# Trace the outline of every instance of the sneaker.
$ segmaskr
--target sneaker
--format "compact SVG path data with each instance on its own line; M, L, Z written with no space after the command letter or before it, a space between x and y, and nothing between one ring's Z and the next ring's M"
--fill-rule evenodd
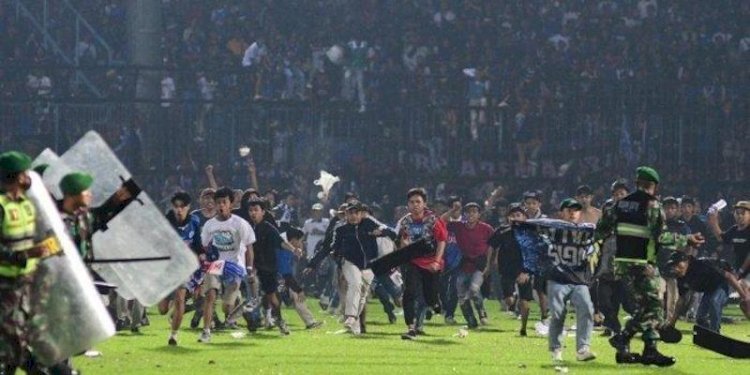
M563 363L562 353L562 349L556 349L552 351L552 359L553 365L559 365Z
M168 340L168 345L171 346L177 346L177 341L175 337L176 336L170 336Z
M356 318L352 317L347 317L343 324L346 330L355 335L356 335L360 334L361 330L361 328L359 322Z
M595 359L596 357L595 353L591 352L590 347L586 346L584 346L579 350L577 351L576 356L577 361L589 361Z
M488 325L488 318L484 317L480 318L480 322L479 320L480 325L484 326Z
M228 321L224 324L224 328L226 329L233 330L239 329L239 327L237 323L233 321Z
M140 334L140 330L139 326L135 326L130 328L131 332L131 333L136 334Z
M445 319L444 320L446 325L455 325L457 324L456 320L452 317L445 317Z
M147 315L144 314L143 318L141 320L141 326L150 326L150 321Z
M201 334L197 341L200 343L209 343L211 339L211 333L207 331L204 330Z
M290 334L290 332L286 323L284 320L279 320L278 324L279 332L282 334L280 335L286 336Z
M316 321L306 326L306 328L307 330L316 329L322 326L324 324L321 322Z
M416 340L417 338L417 331L413 329L410 329L405 333L401 335L401 338L404 340Z
M527 331L525 329L521 329L519 332L519 336L524 337L528 336L527 335Z

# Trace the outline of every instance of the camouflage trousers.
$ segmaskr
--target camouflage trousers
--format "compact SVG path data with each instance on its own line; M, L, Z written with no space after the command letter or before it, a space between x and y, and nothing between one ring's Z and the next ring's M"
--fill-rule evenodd
M4 375L2 371L12 374L16 368L21 368L26 372L32 374L45 374L45 368L37 362L29 350L30 346L42 348L44 344L43 332L47 329L48 321L42 308L49 297L50 280L42 271L34 274L15 278L6 278L0 277L0 375Z
M660 278L658 270L655 266L648 264L634 264L618 263L616 268L617 276L623 283L628 297L632 298L634 309L631 320L627 322L623 331L627 335L632 337L638 332L642 332L642 339L646 342L660 340L658 331L664 323L663 302L660 293Z
M28 345L29 341L29 324L31 317L32 277L5 278L0 277L0 363L9 368L19 367L29 359Z

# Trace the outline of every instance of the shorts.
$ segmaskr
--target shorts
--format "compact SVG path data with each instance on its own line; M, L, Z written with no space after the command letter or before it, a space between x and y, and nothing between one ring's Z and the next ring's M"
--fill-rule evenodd
M278 281L276 272L273 272L258 270L257 275L260 285L260 289L265 295L272 294L277 292L278 285Z
M201 294L205 297L209 290L216 290L221 293L221 299L226 304L233 304L240 296L240 282L222 283L220 276L210 274L206 274L202 284Z
M533 289L539 293L546 294L547 279L543 276L535 276L537 275L533 276Z
M533 293L532 282L528 280L525 284L520 284L516 283L516 277L505 277L505 275L502 275L501 280L501 285L503 296L512 296L515 290L516 286L518 290L518 298L522 300L529 301L533 301Z
M297 281L293 275L284 275L283 277L286 287L291 291L298 293L302 292L302 289Z

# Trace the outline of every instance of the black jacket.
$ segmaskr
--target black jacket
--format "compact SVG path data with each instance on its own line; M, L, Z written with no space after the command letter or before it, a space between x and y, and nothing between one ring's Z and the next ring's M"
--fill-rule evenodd
M352 263L360 269L364 269L369 268L369 263L378 256L377 236L370 234L374 231L380 229L383 235L395 240L396 234L393 230L379 225L374 221L366 217L357 225L350 224L348 223L337 228L334 233L331 245L334 254Z

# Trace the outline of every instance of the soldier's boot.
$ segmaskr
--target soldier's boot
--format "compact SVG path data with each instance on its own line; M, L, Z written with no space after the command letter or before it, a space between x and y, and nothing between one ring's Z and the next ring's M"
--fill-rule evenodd
M609 340L610 345L616 349L616 354L615 358L617 364L629 364L642 363L640 354L630 352L630 348L629 346L632 335L622 332L613 336Z
M674 357L666 356L662 354L657 350L656 346L656 342L652 341L647 341L645 345L643 353L641 357L641 363L645 365L655 365L661 367L666 367L674 365L676 363L676 359Z

